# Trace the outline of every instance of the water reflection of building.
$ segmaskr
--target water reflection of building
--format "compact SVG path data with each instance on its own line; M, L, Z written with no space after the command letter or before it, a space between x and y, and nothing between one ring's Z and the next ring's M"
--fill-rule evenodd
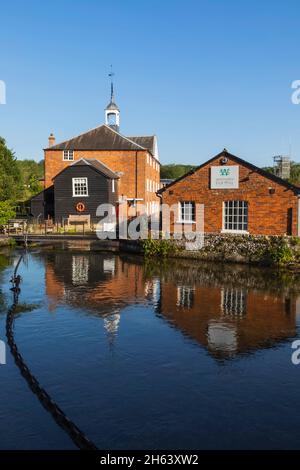
M129 263L116 256L108 254L104 254L67 252L59 253L49 254L46 261L46 291L50 306L53 308L60 302L68 302L75 306L86 308L89 311L97 311L104 314L109 314L119 306L121 307L135 301L144 299L147 293L145 291L146 287L141 266L133 263ZM153 283L151 281L149 290L152 290Z
M46 291L48 299L48 307L51 312L61 303L66 303L85 310L87 314L97 315L103 318L103 326L110 344L114 342L117 335L121 320L121 309L127 306L148 299L158 291L157 281L149 281L145 282L143 272L140 265L127 262L112 254L97 254L89 252L67 252L59 252L47 255L46 264Z
M270 292L254 290L248 291L242 288L228 287L223 288L202 284L176 286L173 282L166 281L161 284L160 315L179 329L186 335L195 340L203 346L216 357L230 357L236 354L271 346L296 334L296 297L292 295L288 297L281 295L277 296Z
M296 312L297 294L290 291L279 278L271 280L262 270L253 272L247 268L230 268L224 273L220 267L214 270L212 266L206 269L197 265L194 270L189 261L188 274L183 262L175 267L169 262L166 272L157 272L146 275L142 261L105 254L65 252L48 255L46 263L46 290L49 301L49 308L53 310L60 301L84 309L87 314L100 315L103 319L103 325L110 342L114 340L122 323L122 308L141 302L150 301L157 314L207 350L215 357L224 358L266 347L271 347L296 335Z

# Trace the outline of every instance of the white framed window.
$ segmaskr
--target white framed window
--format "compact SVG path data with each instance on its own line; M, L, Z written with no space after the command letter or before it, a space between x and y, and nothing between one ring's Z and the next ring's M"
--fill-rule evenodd
M179 203L179 220L184 223L189 222L187 223L195 222L195 203L191 201L183 201Z
M190 309L193 307L195 298L195 291L194 287L181 285L177 287L177 300L176 304L178 308L179 307Z
M73 196L74 197L87 197L88 195L88 179L85 177L81 178L72 178Z
M63 160L66 161L73 161L74 159L74 151L72 150L64 150L63 153Z
M112 193L116 192L115 191L115 181L116 180L112 179Z
M88 282L89 266L89 258L85 256L72 255L72 283L75 285L85 284Z
M223 231L238 232L248 232L248 202L241 200L236 200L234 201L224 201L223 206Z
M221 308L224 315L232 315L236 316L236 315L240 316L245 314L247 310L247 294L244 289L230 288L232 289L227 288L221 290Z

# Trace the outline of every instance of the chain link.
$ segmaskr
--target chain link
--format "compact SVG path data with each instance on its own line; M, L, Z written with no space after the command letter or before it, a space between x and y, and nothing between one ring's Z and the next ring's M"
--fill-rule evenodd
M20 290L15 281L18 267L19 267L23 255L21 255L16 267L13 278L12 277L14 299L13 303L7 313L6 324L6 335L11 352L18 367L23 377L24 377L33 393L37 396L40 402L46 410L50 413L57 424L67 433L78 448L82 450L97 450L97 448L93 442L89 440L79 428L72 422L52 399L45 389L41 387L38 381L30 371L18 349L18 348L14 340L14 316L18 303Z

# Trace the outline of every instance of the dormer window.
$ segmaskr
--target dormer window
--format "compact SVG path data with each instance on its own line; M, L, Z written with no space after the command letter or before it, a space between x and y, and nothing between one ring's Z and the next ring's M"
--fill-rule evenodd
M64 150L63 153L63 160L66 161L73 161L74 159L74 151L72 150Z

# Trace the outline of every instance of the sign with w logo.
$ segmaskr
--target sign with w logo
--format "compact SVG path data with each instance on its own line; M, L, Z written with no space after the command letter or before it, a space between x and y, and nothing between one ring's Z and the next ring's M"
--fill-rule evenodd
M239 189L239 166L235 165L229 166L215 166L211 167L211 180L210 185L211 189Z
M228 168L221 168L220 171L220 175L223 176L228 176L230 173L230 169Z

